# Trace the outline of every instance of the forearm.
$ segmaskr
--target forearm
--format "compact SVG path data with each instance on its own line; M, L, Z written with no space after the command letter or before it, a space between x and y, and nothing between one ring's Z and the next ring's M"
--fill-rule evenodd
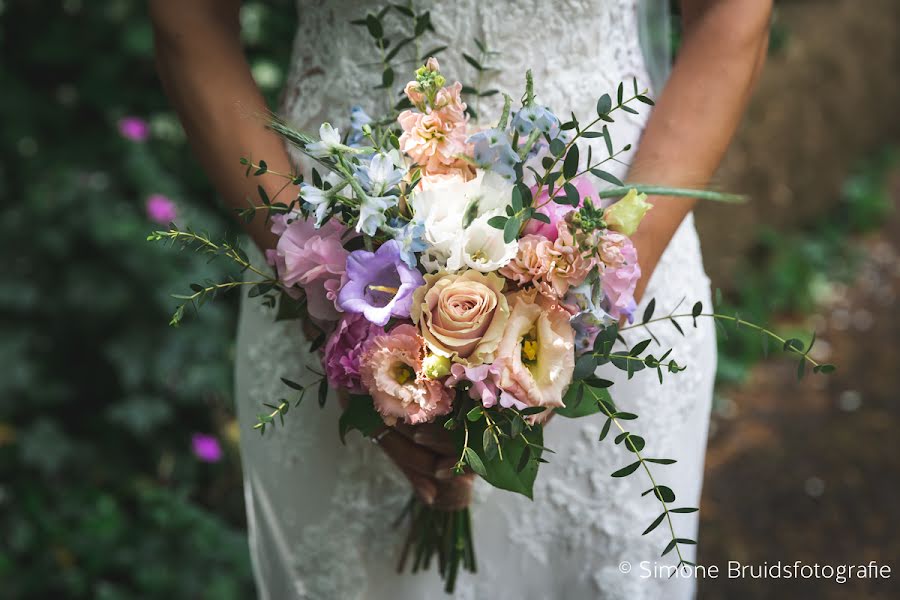
M685 36L676 63L645 130L628 177L629 181L680 187L705 187L719 164L736 129L764 60L767 44L770 4L768 0L724 0L708 1L683 2ZM646 216L633 238L639 250L639 259L644 275L639 283L636 296L640 298L659 259L681 222L694 206L695 200L687 198L650 198L654 207Z
M275 177L246 178L239 162L240 157L252 157L255 162L263 158L272 170L290 174L290 161L280 138L265 128L260 116L266 113L267 107L251 75L239 39L238 2L231 0L213 0L182 2L158 0L150 2L155 34L157 67L164 88L184 125L192 150L229 209L247 207L247 198L256 204L260 203L256 185L262 185L273 198L286 181ZM244 227L260 248L272 247L275 240L260 217ZM281 199L294 191L292 187L282 193Z

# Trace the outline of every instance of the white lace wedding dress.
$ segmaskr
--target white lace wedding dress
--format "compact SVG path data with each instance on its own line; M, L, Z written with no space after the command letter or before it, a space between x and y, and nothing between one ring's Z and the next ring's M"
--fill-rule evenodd
M368 600L445 598L437 574L395 574L395 563L405 528L395 529L392 523L410 493L408 484L377 447L352 434L346 447L337 436L338 405L333 398L320 410L313 395L263 438L252 427L265 402L276 400L287 392L278 377L311 381L306 365L318 366L296 321L278 322L256 299L244 299L237 346L237 390L251 554L261 599ZM672 554L658 558L670 535L665 525L644 537L640 534L661 510L653 496L640 496L651 485L640 472L623 479L610 479L610 473L631 461L629 453L609 440L598 442L601 418L556 419L546 428L545 444L556 451L541 469L532 500L478 483L472 510L479 572L461 575L454 598L516 600L620 598L671 599L692 597L695 582L682 578L648 577L641 565L673 564ZM538 99L561 115L592 116L597 96L634 77L645 86L650 80L639 43L638 0L493 1L461 0L432 3L431 14L437 33L432 44L450 46L439 58L448 78L473 79L472 70L459 58L477 36L502 53L489 63L500 70L486 83L520 97L526 68L533 69ZM641 415L631 429L647 439L645 455L678 459L676 465L655 467L657 482L671 487L678 496L676 506L698 506L715 365L715 333L708 321L693 329L685 322L685 338L666 322L653 328L657 338L687 370L658 383L654 372L639 372L630 382L617 370L605 367L599 375L615 381L614 397L621 408ZM345 124L350 106L375 96L371 89L379 80L370 38L348 21L382 5L342 0L317 3L299 1L299 28L283 113L297 126L312 131L322 120ZM691 215L676 233L650 281L644 302L655 296L659 315L681 302L688 311L696 299L709 305L709 288ZM612 129L617 144L638 143L647 111L638 116L623 115ZM696 537L696 515L675 515L676 530L681 537ZM482 102L482 113L495 115L496 103ZM638 330L628 337L632 343L647 336ZM630 574L619 569L623 560L633 565ZM693 559L693 547L687 546L687 559Z

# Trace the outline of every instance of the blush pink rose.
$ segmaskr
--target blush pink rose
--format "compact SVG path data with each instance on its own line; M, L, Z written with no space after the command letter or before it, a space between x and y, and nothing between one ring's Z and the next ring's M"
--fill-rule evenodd
M371 339L360 359L360 378L363 385L372 396L376 410L380 413L385 423L390 426L396 424L398 420L410 424L431 422L437 417L450 412L452 401L450 391L442 385L440 381L428 379L422 374L422 362L425 350L424 340L419 336L415 326L403 323L388 332Z
M340 315L335 302L344 278L348 253L343 246L342 237L347 231L341 224L334 220L329 221L317 230L312 222L298 217L289 223L286 215L274 215L272 219L272 232L279 237L276 248L266 252L268 262L276 268L279 279L288 288L299 284L306 294L309 313L313 318L323 321L335 321Z

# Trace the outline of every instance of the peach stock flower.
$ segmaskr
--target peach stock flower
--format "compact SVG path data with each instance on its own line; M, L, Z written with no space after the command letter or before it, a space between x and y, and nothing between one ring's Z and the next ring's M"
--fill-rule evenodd
M501 340L493 366L499 371L498 387L530 406L538 406L551 408L564 406L563 396L572 380L575 361L574 356L574 332L569 323L570 314L553 300L535 289L528 289L508 295L511 313ZM549 410L537 415L537 421L544 421L549 415Z
M452 400L450 393L439 381L427 379L422 374L422 363L424 355L424 342L413 325L401 324L387 333L372 338L360 359L360 380L372 396L375 407L387 425L392 426L399 420L412 424L428 422L450 411Z
M540 235L526 235L519 239L519 249L515 258L499 270L500 274L522 287L532 284L543 293L561 299L570 288L581 284L594 266L593 258L584 255L579 249L565 222L560 220L556 225L557 233L556 241L551 241Z

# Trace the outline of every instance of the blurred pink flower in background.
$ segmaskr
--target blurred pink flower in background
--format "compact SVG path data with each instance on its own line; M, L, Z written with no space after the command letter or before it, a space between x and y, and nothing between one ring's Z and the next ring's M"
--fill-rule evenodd
M220 461L223 453L221 446L217 438L213 435L198 433L192 435L192 450L197 459L203 462L212 463Z
M158 194L154 194L147 198L146 205L146 212L149 219L161 225L167 225L175 220L177 216L177 208L174 202L164 195Z
M150 132L148 123L144 120L138 117L128 116L118 120L118 129L123 138L136 142L145 142L149 137Z

